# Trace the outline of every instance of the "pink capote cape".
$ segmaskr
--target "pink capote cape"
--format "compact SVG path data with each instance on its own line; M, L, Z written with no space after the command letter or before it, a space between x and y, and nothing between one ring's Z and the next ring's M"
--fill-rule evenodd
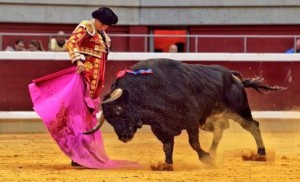
M90 168L108 169L113 168L118 168L139 167L139 164L133 162L110 160L105 151L103 142L100 130L91 135L85 135L81 133L91 129L97 122L96 114L98 111L99 98L92 100L85 88L85 84L82 78L79 74L76 74L76 68L75 66L46 76L35 80L29 85L29 89L34 108L43 121L48 130L63 152L72 160L85 167Z

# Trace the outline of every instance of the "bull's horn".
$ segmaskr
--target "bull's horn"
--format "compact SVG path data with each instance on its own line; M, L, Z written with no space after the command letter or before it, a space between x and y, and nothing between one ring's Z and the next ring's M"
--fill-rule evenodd
M92 129L86 132L83 132L83 134L88 135L92 134L99 130L103 124L105 120L103 113L103 111L100 116L100 118L96 126Z
M123 92L123 90L119 88L115 90L110 94L110 98L109 98L102 102L102 104L104 104L117 100L120 96L121 98L121 96Z
M232 74L233 77L236 81L241 82L241 79L238 77Z

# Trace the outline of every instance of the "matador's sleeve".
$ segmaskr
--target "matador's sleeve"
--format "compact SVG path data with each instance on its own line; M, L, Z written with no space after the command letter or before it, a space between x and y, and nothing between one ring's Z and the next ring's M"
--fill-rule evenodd
M91 36L95 35L95 28L93 24L93 22L85 20L79 24L73 32L68 41L67 46L67 50L71 59L72 63L73 63L77 60L81 59L80 54L80 49L81 43L88 35Z
M77 27L72 34L69 39L67 43L67 51L69 54L70 58L73 64L76 61L81 59L79 50L81 43L86 35L86 31L84 27Z

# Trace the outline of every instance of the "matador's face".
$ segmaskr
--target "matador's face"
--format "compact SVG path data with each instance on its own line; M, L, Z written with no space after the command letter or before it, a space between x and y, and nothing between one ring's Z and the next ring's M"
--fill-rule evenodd
M109 25L106 25L102 23L97 19L94 19L94 24L97 30L98 31L102 31L107 29L108 27L109 29Z

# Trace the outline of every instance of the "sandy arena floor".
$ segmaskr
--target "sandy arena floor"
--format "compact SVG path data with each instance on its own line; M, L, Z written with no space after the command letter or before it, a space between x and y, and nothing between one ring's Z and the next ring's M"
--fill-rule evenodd
M248 162L242 160L241 155L243 151L255 150L255 146L254 139L246 132L231 132L230 129L224 132L224 137L219 146L216 167L208 167L199 161L196 154L188 144L186 131L176 138L174 153L174 163L175 171L171 172L163 172L151 171L150 164L163 161L163 155L162 146L152 133L144 132L138 132L133 140L126 144L118 141L114 133L103 133L105 143L107 152L112 159L128 159L139 162L144 165L144 169L91 170L93 169L77 169L70 166L70 160L64 156L52 139L49 134L0 134L0 181L6 182L17 181L23 182L28 181L71 181L124 182L158 181L163 182L170 181L174 182L215 181L248 181L264 182L287 181L300 181L300 134L296 133L262 133L268 154L268 162ZM201 130L201 145L206 151L209 147L212 135Z

